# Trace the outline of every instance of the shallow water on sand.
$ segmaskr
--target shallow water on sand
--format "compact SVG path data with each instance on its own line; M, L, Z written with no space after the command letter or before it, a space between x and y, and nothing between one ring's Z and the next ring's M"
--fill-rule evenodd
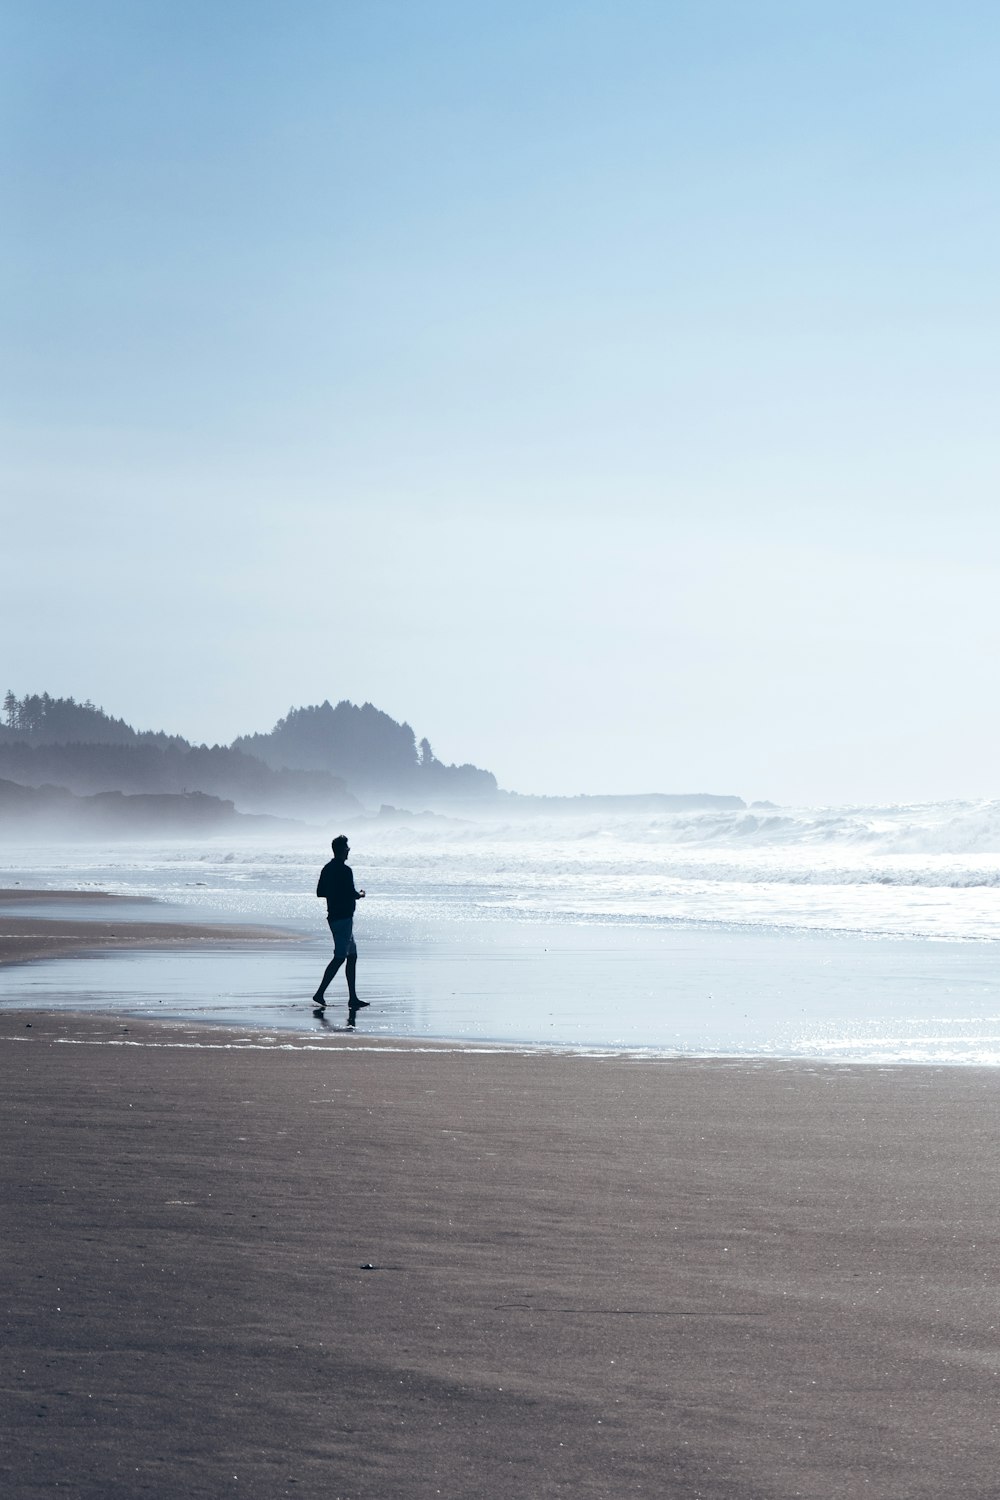
M886 1061L1000 1063L1000 806L707 814L621 823L478 827L441 820L396 825L370 821L351 832L355 880L370 892L356 919L361 993L372 1005L359 1013L358 1028L366 1033L707 1055L748 1055ZM317 1021L308 1002L328 956L329 936L312 890L326 850L321 837L278 844L170 844L7 849L0 884L107 891L144 901L17 907L26 916L268 923L285 928L298 941L276 948L134 952L0 969L2 1005L71 1005L268 1028L317 1029L346 1022L344 979L335 980L326 1017Z
M358 987L371 1006L358 1013L358 1034L512 1042L567 1047L602 1047L683 1055L766 1056L839 1060L1000 1063L1000 1007L996 946L988 943L942 943L700 927L594 929L581 925L548 924L543 933L528 925L435 922L409 932L362 937ZM346 1026L346 991L339 976L330 989L326 1014L317 1020L309 998L329 953L326 944L315 939L283 947L136 952L45 962L0 971L0 1003L6 1008L65 1006L121 1012L125 1016L198 1020L245 1027L318 1031Z

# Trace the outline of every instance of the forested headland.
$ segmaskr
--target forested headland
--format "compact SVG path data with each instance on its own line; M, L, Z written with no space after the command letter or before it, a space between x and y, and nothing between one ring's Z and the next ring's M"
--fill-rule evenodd
M147 829L229 828L246 816L323 822L374 813L383 803L408 812L435 811L465 816L494 811L505 817L581 813L655 813L702 807L740 807L741 798L708 794L650 794L645 796L535 797L499 790L494 773L471 764L449 764L437 759L427 738L417 739L412 727L368 703L358 706L346 700L293 708L268 731L243 734L228 745L196 743L164 730L137 729L91 702L40 694L17 697L11 689L4 698L0 735L0 821L23 828L42 818L119 831L132 819Z
M116 791L128 795L188 796L194 792L233 803L239 811L304 819L329 818L388 802L417 810L496 796L498 786L492 773L470 765L447 765L436 758L426 737L418 743L414 730L368 703L358 706L346 701L293 709L268 732L241 736L230 745L197 744L162 730L139 730L90 702L41 694L17 697L11 689L4 698L0 738L0 778L24 787L62 788L82 798Z

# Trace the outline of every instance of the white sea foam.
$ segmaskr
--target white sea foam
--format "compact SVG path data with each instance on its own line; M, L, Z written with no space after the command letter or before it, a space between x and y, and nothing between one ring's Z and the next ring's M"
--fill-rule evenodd
M477 825L452 821L362 825L355 836L359 865L387 920L487 918L500 921L701 922L947 938L1000 939L1000 802L912 807L706 811L648 818L556 818ZM311 886L324 843L320 836L283 845L168 845L140 848L11 851L10 870L29 869L55 884L70 880L151 895L218 915L308 923L315 912Z

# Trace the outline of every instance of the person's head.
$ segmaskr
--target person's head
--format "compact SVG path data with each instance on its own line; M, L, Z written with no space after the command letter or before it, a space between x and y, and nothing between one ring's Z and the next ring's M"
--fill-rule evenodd
M333 839L331 846L335 859L341 860L345 860L349 851L349 842L346 835L341 834Z

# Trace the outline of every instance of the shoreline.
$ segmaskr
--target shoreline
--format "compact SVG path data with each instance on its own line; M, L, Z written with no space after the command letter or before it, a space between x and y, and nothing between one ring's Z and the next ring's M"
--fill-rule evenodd
M15 905L21 902L40 904L61 904L93 901L94 902L141 904L157 904L154 897L142 895L127 896L96 889L77 890L56 888L43 888L39 889L18 885L13 887L0 888L0 906Z
M5 1007L0 1001L0 1021L44 1018L51 1021L92 1020L123 1033L131 1028L183 1033L201 1038L182 1045L209 1050L328 1050L339 1041L347 1043L356 1051L401 1052L536 1057L569 1062L619 1063L638 1067L671 1066L797 1069L831 1072L867 1070L883 1073L907 1072L976 1072L997 1079L998 1063L961 1059L890 1059L867 1056L818 1057L772 1052L673 1051L657 1048L483 1037L464 1037L451 1034L396 1031L373 1032L339 1023L338 1016L346 1013L346 1006L337 1007L321 1027L307 1029L278 1018L266 1022L253 1016L239 1016L227 1021L195 1012L159 1012L86 1005L59 1007L43 1003ZM124 1043L104 1038L93 1045L144 1045L182 1046L178 1041ZM308 1001L299 1006L303 1013L313 1013Z
M0 1414L8 1440L0 1469L12 1500L63 1487L83 1500L129 1500L137 1494L349 1496L353 1500L498 1493L689 1500L993 1497L998 1452L993 1417L1000 1348L993 1326L997 1088L993 1070L682 1058L639 1069L626 1060L399 1043L347 1034L242 1046L224 1026L204 1046L205 1027L61 1012L0 1014L0 1118L8 1145L0 1170L9 1217L3 1280L9 1312Z
M19 887L0 890L0 966L108 953L116 951L226 945L253 945L261 943L296 943L297 935L281 929L254 925L167 921L163 922L83 918L70 921L64 917L28 917L8 914L7 908L22 905L56 906L89 903L109 905L157 905L155 898L125 896L99 891L35 890Z
M129 1019L163 1021L316 1036L318 1031L308 999L316 976L295 953L306 954L309 966L325 963L310 934L284 928L184 920L150 921L127 908L157 906L156 897L20 887L0 892L0 974L9 974L0 1010L46 1008ZM590 1028L587 1001L577 1013L578 992L563 990L564 1016L567 995L577 1019L549 1035L526 1012L520 991L503 989L511 973L495 963L470 976L489 997L490 1011L447 1001L455 980L444 965L429 974L421 958L413 967L431 1004L418 1023L396 997L412 983L408 960L403 964L390 952L383 954L368 995L376 1009L360 1013L361 1035L462 1047L489 1047L660 1063L686 1059L799 1062L820 1066L996 1068L1000 1063L1000 1038L989 1014L977 1025L960 1009L950 1034L935 1035L951 1023L936 1020L928 1040L919 1019L896 1031L843 1027L844 1042L824 1036L822 1002L803 1035L759 1032L745 1037L686 1024L678 1006L666 1025L651 1011L634 1010L624 1024ZM14 978L16 965L82 959L60 982L58 966L35 982ZM964 977L965 989L977 1004L975 987L993 979L980 967ZM326 1014L326 1026L339 1033L347 1013L337 1003ZM90 976L89 960L119 954L122 962ZM301 983L287 984L288 952ZM30 909L60 911L63 915L17 915ZM740 972L740 987L756 978L752 968ZM130 952L141 960L133 976L127 963ZM163 961L146 965L142 955L160 953Z

